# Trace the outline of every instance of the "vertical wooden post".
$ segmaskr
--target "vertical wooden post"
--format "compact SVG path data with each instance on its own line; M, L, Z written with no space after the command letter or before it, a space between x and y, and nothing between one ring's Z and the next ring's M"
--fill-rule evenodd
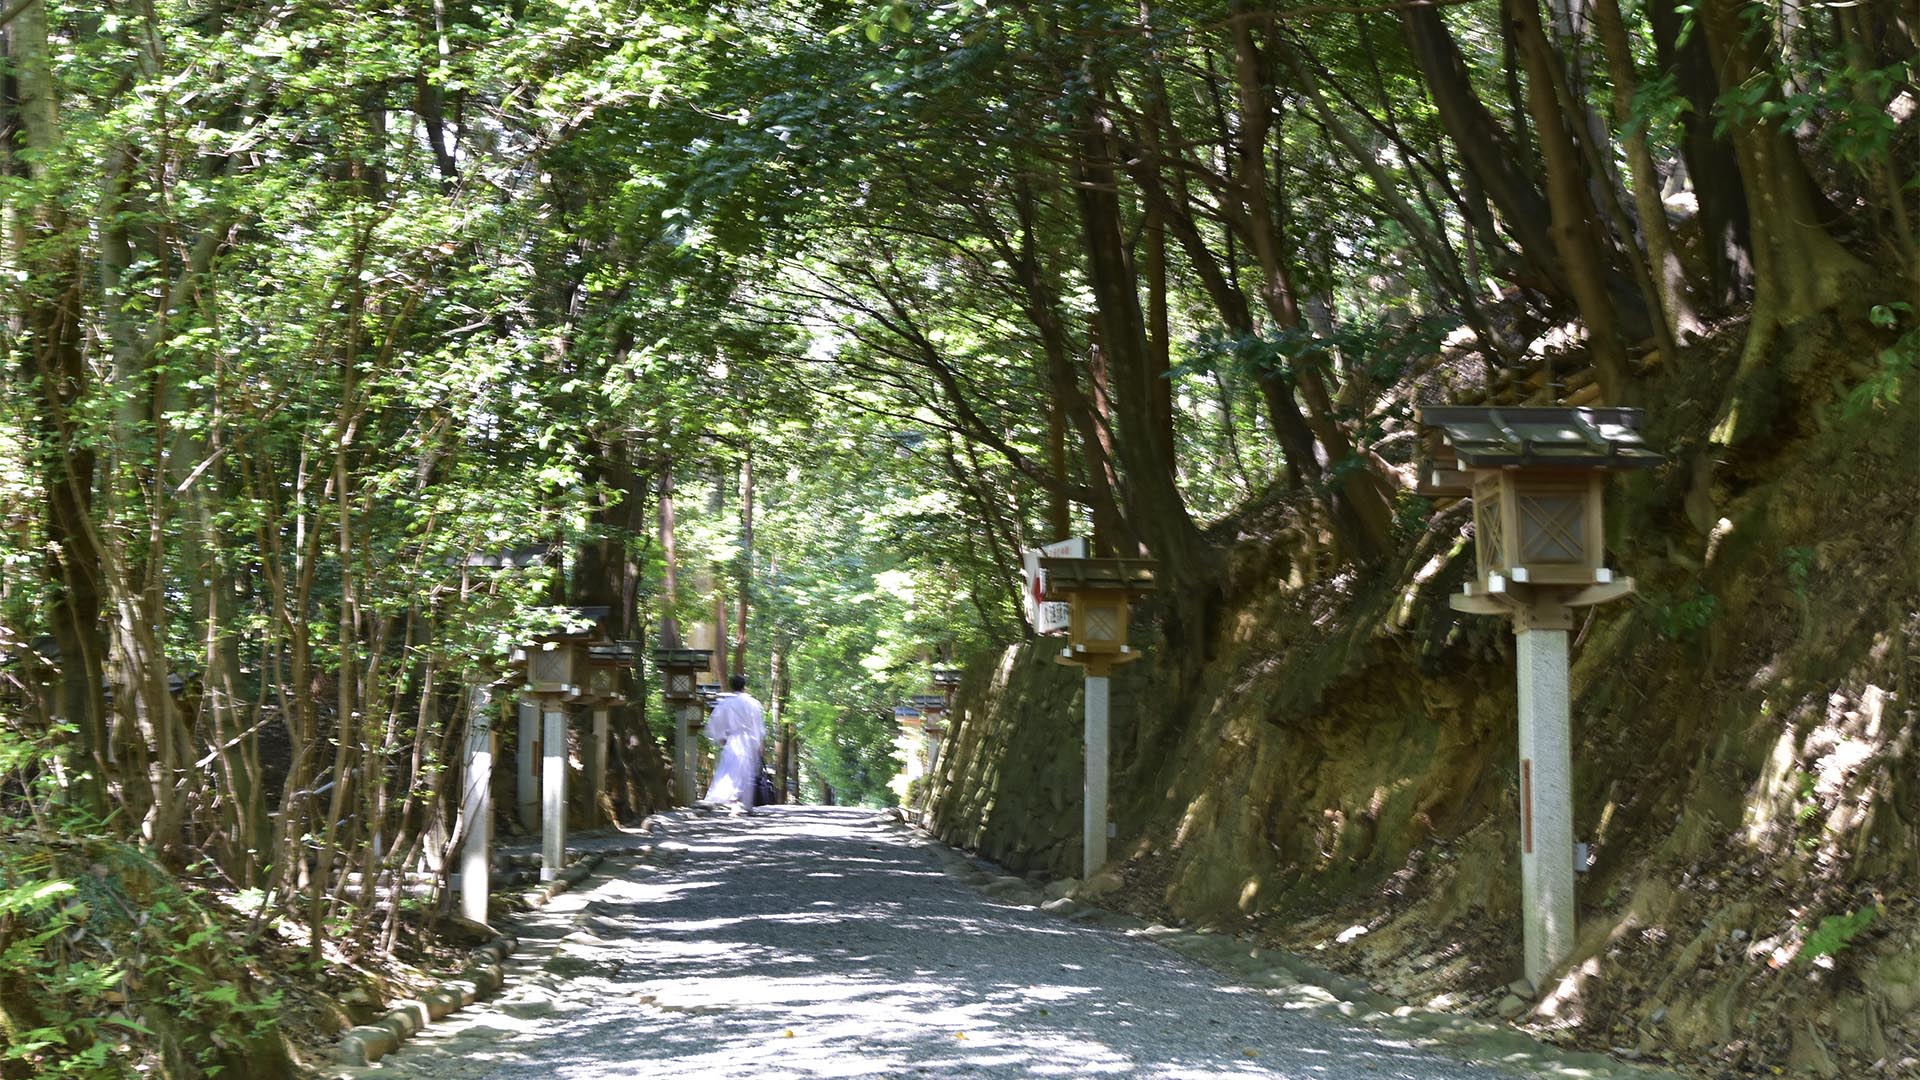
M474 686L469 707L469 721L460 814L465 830L460 861L460 912L466 918L483 924L487 918L487 901L490 889L490 854L492 835L492 812L491 791L493 755L492 713L494 701L491 686Z
M518 819L523 827L530 830L538 826L539 819L539 797L538 776L535 763L539 743L538 720L538 704L532 699L523 697L518 704L518 720L516 750L516 809Z
M567 750L565 706L559 700L549 700L542 703L544 714L542 789L542 861L540 881L553 881L565 864Z
M1514 612L1519 705L1519 743L1521 786L1522 906L1525 976L1535 987L1572 953L1575 941L1575 884L1568 669L1568 636L1572 621L1567 608L1553 604L1534 604Z

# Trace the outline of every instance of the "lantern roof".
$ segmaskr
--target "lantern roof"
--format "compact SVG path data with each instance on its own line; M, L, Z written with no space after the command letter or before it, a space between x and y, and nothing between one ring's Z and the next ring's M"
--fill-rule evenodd
M1062 601L1077 592L1123 592L1129 595L1142 594L1153 591L1156 583L1158 565L1155 560L1135 558L1089 558L1041 557L1038 562L1046 578L1046 588L1041 600Z
M706 670L711 666L713 650L678 648L656 648L652 654L655 661L664 667Z
M962 678L962 672L956 669L935 669L932 674L932 680L935 685L944 686L958 685Z
M1422 470L1423 487L1436 494L1466 493L1458 470L1522 468L1611 471L1653 467L1665 458L1647 446L1640 433L1643 411L1629 408L1431 406L1418 409L1418 421L1428 445L1430 467Z
M589 644L587 662L593 667L631 667L636 660L636 651L633 642L608 642Z

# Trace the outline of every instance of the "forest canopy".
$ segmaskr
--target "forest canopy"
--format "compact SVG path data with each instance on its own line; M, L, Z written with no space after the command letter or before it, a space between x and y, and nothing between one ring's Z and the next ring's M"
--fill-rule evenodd
M1919 23L1897 0L1814 6L1768 0L1488 0L1478 3L644 3L633 0L152 0L138 4L11 0L0 80L0 512L0 831L81 827L127 841L162 865L302 915L313 952L391 947L401 914L344 879L396 874L446 836L464 695L564 607L606 607L612 634L651 647L704 623L790 724L813 793L888 800L894 703L924 688L926 666L1021 636L1020 550L1072 534L1166 567L1165 633L1201 649L1236 537L1281 534L1306 579L1361 573L1394 557L1433 509L1412 491L1412 409L1446 399L1642 405L1670 433L1681 377L1714 434L1671 449L1696 479L1680 517L1710 528L1716 479L1837 396L1857 411L1895 407L1920 360ZM642 669L616 722L613 812L640 816L666 799L661 716ZM0 844L0 912L24 874ZM1823 351L1839 339L1872 345L1836 364ZM1693 348L1733 325L1733 355Z

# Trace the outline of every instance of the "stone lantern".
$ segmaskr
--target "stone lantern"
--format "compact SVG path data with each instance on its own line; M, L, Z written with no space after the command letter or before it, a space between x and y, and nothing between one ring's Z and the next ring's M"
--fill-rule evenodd
M675 737L673 752L676 794L682 804L691 804L696 798L694 782L695 761L693 740L690 729L691 713L700 705L699 676L711 669L713 652L705 649L661 648L652 653L656 663L664 672L664 696L675 719Z
M1060 662L1082 667L1085 679L1085 772L1083 810L1083 877L1089 878L1104 866L1109 835L1107 819L1109 756L1108 746L1110 678L1112 667L1139 659L1127 643L1131 600L1154 590L1157 563L1144 559L1042 557L1038 561L1043 580L1041 601L1068 603L1070 611L1069 642L1058 658Z
M925 740L926 771L930 776L938 759L938 750L945 731L945 718L949 703L945 694L914 695L909 700L909 705L920 713L923 719L922 730Z
M1450 602L1457 611L1510 617L1515 631L1518 674L1522 878L1525 975L1534 986L1572 953L1576 924L1568 644L1573 609L1622 598L1633 591L1633 580L1617 575L1604 564L1604 484L1607 473L1653 467L1664 459L1639 436L1641 412L1622 408L1537 408L1427 407L1418 413L1428 460L1421 465L1421 493L1470 497L1475 522L1476 580Z
M514 651L514 659L523 664L524 692L536 702L541 719L538 801L542 840L541 881L554 880L563 867L565 856L567 758L568 754L566 703L580 696L586 672L586 632L558 631ZM520 788L523 807L532 797L533 726L523 723L519 751Z
M602 642L589 645L586 651L585 685L578 697L579 702L591 708L593 720L585 752L586 773L589 786L589 804L597 815L605 785L610 710L626 703L627 699L621 685L621 672L633 668L636 658L635 645L629 642Z

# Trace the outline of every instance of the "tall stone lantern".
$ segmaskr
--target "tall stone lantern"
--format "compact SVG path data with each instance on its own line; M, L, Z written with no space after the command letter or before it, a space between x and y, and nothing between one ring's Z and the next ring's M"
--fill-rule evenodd
M1475 580L1450 601L1455 610L1510 618L1515 633L1518 676L1522 889L1525 975L1536 988L1573 950L1576 927L1568 642L1573 610L1630 595L1635 585L1604 563L1604 486L1607 473L1655 467L1664 457L1646 446L1639 433L1641 411L1621 408L1427 407L1418 412L1425 450L1420 489L1423 494L1468 497L1472 502L1477 558Z
M523 663L524 682L522 693L536 702L542 717L540 792L542 847L541 881L554 880L565 864L567 758L568 754L566 704L580 695L586 676L586 635L582 633L555 633L515 651L514 659ZM524 742L519 748L524 773L532 748Z
M910 697L908 704L923 716L922 734L925 740L924 754L927 774L930 779L936 765L940 746L946 730L946 716L948 709L948 698L943 694L927 694Z
M598 642L587 646L585 684L575 700L591 709L592 723L584 754L589 793L589 805L597 816L602 796L606 789L610 710L626 704L627 699L621 680L621 672L632 669L636 661L635 642Z
M1084 696L1085 773L1083 807L1083 877L1090 878L1105 865L1108 839L1110 677L1113 667L1139 659L1128 643L1131 602L1154 589L1158 564L1150 560L1110 558L1043 558L1038 559L1042 577L1040 600L1069 604L1068 644L1057 658L1061 663L1082 667L1085 679Z
M676 648L661 648L653 651L654 662L664 671L664 697L675 720L675 738L673 748L674 777L677 800L683 805L691 805L696 799L694 778L695 756L690 724L692 713L700 707L701 699L699 677L712 667L713 650Z

